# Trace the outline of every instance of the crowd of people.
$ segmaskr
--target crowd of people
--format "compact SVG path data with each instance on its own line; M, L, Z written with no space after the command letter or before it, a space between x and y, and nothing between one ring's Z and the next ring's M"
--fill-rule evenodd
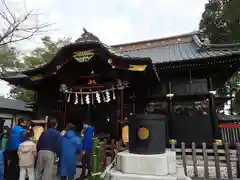
M80 155L82 164L82 171L81 176L77 179L81 180L91 175L91 165L92 143L92 139L94 135L94 128L87 124L83 124L82 136L78 136L76 132L76 126L72 123L67 124L66 128L61 134L57 129L57 120L52 120L48 121L46 130L42 133L37 142L33 140L34 135L32 131L23 127L23 120L19 119L17 124L10 128L4 128L4 132L1 137L0 166L0 180L6 179L9 180L49 180L53 179L56 159L58 156L57 169L57 174L61 180L73 180L76 174L76 167L77 155Z

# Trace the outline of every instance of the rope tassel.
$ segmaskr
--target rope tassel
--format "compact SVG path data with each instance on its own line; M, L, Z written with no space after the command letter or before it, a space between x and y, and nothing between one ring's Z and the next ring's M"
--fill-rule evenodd
M116 98L115 92L114 87L112 91L113 91L113 100L117 99Z
M71 96L71 91L68 95L67 103L68 102L70 102Z
M82 93L81 95L80 93L80 97L81 105L83 105L84 104L83 97ZM81 88L80 92L81 94L82 90Z

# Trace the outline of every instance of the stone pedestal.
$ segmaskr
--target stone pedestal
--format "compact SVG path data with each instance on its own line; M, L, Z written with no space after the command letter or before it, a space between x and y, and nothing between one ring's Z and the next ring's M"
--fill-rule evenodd
M166 152L162 154L150 155L146 155L132 154L126 151L118 153L117 156L117 160L116 167L110 170L110 171L107 175L107 180L187 180L191 178L186 177L183 172L183 168L177 168L176 165L176 153L172 151L166 151Z

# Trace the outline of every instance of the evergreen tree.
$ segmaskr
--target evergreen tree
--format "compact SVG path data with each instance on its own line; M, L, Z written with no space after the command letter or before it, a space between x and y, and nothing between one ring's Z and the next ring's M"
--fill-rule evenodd
M23 62L23 66L27 69L33 68L35 67L51 61L57 52L59 48L66 45L71 43L71 39L69 38L65 38L54 41L48 36L46 36L41 39L44 46L43 47L39 47L33 50L30 54L23 57L22 58ZM29 90L28 90L18 87L13 86L10 91L10 97L11 97L15 99L26 101L30 101L30 102L34 100L34 92Z
M202 18L199 25L199 29L203 30L204 34L208 36L211 43L220 44L225 44L236 43L240 42L240 0L210 0L205 6L205 10L202 15ZM236 94L236 97L233 105L230 106L234 108L229 110L232 111L237 111L238 106L240 108L240 103L239 106L237 98L240 94L238 92L240 88L240 77L239 73L236 73L225 85L224 87L218 90L218 94L225 96L228 95L230 96Z
M199 25L199 28L204 31L205 34L208 35L209 39L210 39L211 43L217 43L215 44L222 43L235 43L240 41L240 1L238 0L210 0L205 6L205 10L202 15L202 18Z

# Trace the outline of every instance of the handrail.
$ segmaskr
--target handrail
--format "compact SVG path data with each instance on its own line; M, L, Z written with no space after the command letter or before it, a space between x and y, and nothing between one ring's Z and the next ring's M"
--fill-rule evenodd
M224 124L219 124L218 127L223 128L239 128L240 130L240 124L231 123L228 123Z

